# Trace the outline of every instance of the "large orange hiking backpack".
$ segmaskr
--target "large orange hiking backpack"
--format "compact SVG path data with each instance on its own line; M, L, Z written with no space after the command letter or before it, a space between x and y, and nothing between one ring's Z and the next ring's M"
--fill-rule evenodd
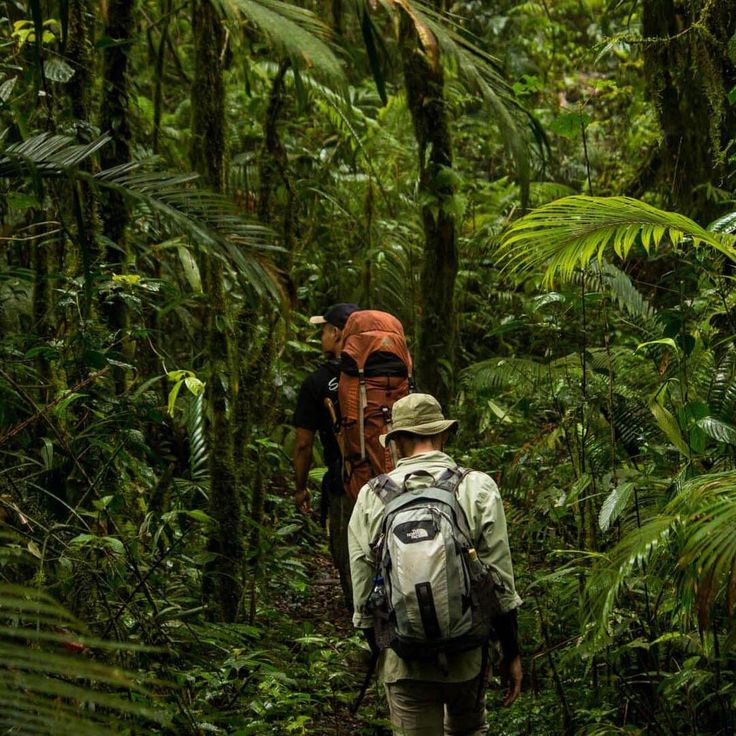
M343 347L340 358L341 368L338 391L340 410L345 490L355 500L360 489L372 477L392 470L395 464L391 447L383 448L379 442L379 436L391 428L391 412L394 402L409 393L412 382L413 366L401 322L389 313L373 310L360 310L350 315L343 330Z

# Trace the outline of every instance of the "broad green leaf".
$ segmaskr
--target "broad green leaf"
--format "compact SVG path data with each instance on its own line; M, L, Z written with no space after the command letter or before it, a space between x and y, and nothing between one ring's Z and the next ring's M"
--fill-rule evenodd
M675 418L660 402L659 398L655 397L649 404L650 409L657 423L666 436L684 457L689 459L691 453L688 445L683 437L679 426Z
M696 424L706 435L717 441L736 446L736 427L712 416L708 416L698 420Z
M44 75L51 81L59 83L67 83L74 76L75 70L63 59L59 57L53 57L44 61Z
M620 515L626 507L634 489L634 484L631 482L624 482L614 488L604 501L599 513L599 526L602 531L607 531Z
M635 352L637 352L641 349L647 347L655 345L664 345L671 348L679 357L680 352L679 348L675 341L671 338L661 338L641 343L637 346Z

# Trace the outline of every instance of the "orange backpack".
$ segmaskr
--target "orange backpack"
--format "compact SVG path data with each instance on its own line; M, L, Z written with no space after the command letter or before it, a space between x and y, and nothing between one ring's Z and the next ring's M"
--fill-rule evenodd
M345 490L355 500L360 489L372 477L392 470L395 464L391 448L380 447L379 436L391 429L391 410L395 401L409 393L412 382L413 366L401 322L390 314L374 310L361 310L350 315L343 330L343 344L338 392L338 397L341 415L341 427Z

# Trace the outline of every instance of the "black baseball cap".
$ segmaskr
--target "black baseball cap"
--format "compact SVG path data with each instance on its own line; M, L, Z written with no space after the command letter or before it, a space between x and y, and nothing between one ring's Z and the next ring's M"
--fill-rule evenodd
M310 323L320 325L328 323L340 329L343 329L349 316L356 311L361 311L358 305L350 303L338 303L329 307L323 315L315 315L310 318Z

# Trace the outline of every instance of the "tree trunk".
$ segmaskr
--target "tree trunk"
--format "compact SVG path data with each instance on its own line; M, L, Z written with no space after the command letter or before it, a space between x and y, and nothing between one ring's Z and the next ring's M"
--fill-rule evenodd
M444 98L444 73L438 59L432 59L428 50L422 50L415 26L406 14L402 13L400 28L400 43L407 103L412 117L419 152L419 190L425 239L424 258L420 281L421 291L421 312L419 321L416 378L421 389L433 394L445 407L452 394L452 368L454 361L456 327L455 323L454 290L458 267L455 220L452 210L455 188L452 166L452 150L447 111Z
M225 132L224 117L224 107L225 101L223 72L220 58L225 40L221 21L211 0L193 0L194 61L195 65L192 87L192 138L190 156L193 167L202 177L205 184L212 190L218 192L224 191Z
M285 100L285 76L292 63L288 59L281 62L273 81L264 126L264 140L260 163L260 186L258 204L258 216L262 221L275 227L276 214L273 205L274 192L280 182L284 189L286 202L281 209L283 213L281 231L286 252L285 262L280 264L288 271L290 266L294 248L294 229L295 213L298 203L292 182L289 175L287 154L280 137L278 127Z
M154 154L158 153L160 138L160 130L163 102L163 92L165 57L166 47L168 40L169 28L172 12L172 0L166 0L163 10L163 14L160 38L156 56L154 76L154 91L153 104L154 104L152 150Z
M736 0L703 3L699 0L644 0L642 12L642 32L645 39L651 39L643 46L647 89L656 106L663 139L640 179L655 183L671 207L706 224L723 210L708 191L711 186L731 188L728 182L735 172L724 148L736 133L736 111L727 102L728 93L736 86L736 69L729 55L729 42L736 31Z
M109 168L128 162L130 158L129 92L129 53L135 29L135 0L110 0L107 10L106 36L118 42L106 47L103 54L103 86L100 119L100 130L112 134L112 140L101 152L101 161L103 168ZM126 268L128 257L126 237L126 229L129 222L129 212L124 198L118 192L106 192L102 198L101 216L104 234L111 242L106 251L106 261L116 273ZM132 359L132 345L126 335L129 327L128 311L122 299L114 297L103 309L108 326L122 341L122 352L127 363ZM123 393L127 386L127 372L123 368L115 367L115 382L118 393Z
M208 297L206 316L206 345L209 367L207 388L210 422L210 488L209 511L216 524L208 539L208 550L213 557L206 567L203 580L203 595L210 608L210 618L227 622L236 621L241 600L243 555L240 496L234 467L233 432L227 409L229 394L233 383L230 368L231 343L227 317L224 263L215 254L209 253L203 259L204 290ZM224 187L224 84L220 55L224 42L223 27L214 6L209 0L194 0L193 17L195 69L192 90L192 163L210 189L221 193Z
M66 87L72 116L76 125L78 138L83 144L90 141L91 99L90 92L93 81L92 39L94 26L94 17L89 0L70 0L68 29L67 58L75 72ZM96 271L101 257L97 236L98 219L96 195L86 182L80 182L72 192L74 217L77 228L76 244L79 248L84 280L84 292L81 307L82 318L87 321L93 314L92 294Z

